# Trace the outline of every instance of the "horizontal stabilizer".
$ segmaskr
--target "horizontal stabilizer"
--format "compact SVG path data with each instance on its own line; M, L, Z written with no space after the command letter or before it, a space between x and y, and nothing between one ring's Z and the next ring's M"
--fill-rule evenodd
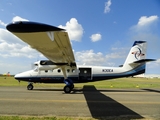
M134 63L144 63L149 62L156 61L156 59L143 59L133 62ZM131 64L132 64L132 63L131 63Z

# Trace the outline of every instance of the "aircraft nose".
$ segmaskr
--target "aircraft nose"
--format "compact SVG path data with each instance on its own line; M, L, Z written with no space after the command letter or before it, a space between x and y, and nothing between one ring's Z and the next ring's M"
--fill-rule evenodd
M22 72L24 73L19 73L14 76L15 79L18 80L25 80L29 78L30 76L29 72Z
M14 77L15 79L19 80L20 76L20 74L16 74Z

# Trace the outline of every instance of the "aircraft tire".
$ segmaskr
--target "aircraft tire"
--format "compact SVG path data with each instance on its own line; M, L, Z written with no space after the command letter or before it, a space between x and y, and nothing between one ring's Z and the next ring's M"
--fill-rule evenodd
M67 85L64 87L64 92L66 93L70 93L72 89L72 87Z
M33 87L35 87L31 84L30 83L27 87L28 90L33 90Z

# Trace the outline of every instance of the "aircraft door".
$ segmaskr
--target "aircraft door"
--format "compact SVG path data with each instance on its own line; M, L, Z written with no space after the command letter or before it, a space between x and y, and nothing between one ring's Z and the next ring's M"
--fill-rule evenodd
M79 80L92 80L92 72L91 68L79 68Z

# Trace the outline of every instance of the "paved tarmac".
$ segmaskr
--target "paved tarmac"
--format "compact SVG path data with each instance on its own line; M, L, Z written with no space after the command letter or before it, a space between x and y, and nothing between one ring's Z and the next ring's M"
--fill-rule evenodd
M89 86L85 86L81 89L76 87L71 94L65 94L61 88L46 88L40 87L35 89L31 91L26 90L26 87L0 87L0 115L23 115L44 116L57 116L80 117L92 117L98 119L105 118L109 118L111 119L116 118L121 119L119 118L134 119L160 119L160 89L103 89L97 89L93 85Z

